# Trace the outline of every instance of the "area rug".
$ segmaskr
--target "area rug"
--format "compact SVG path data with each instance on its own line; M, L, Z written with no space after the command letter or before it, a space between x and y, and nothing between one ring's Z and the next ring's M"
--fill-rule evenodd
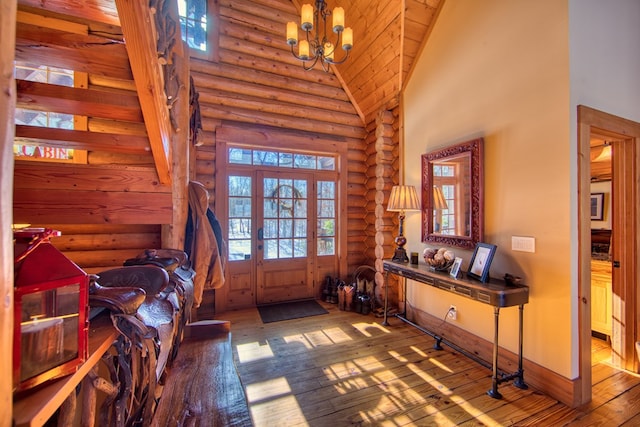
M328 314L328 311L323 308L319 303L314 300L304 300L302 301L297 301L266 305L259 306L257 307L263 323L269 323L319 315Z

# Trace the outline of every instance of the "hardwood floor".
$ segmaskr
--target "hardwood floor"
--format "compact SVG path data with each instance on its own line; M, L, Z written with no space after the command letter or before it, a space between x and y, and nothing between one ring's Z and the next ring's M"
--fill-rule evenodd
M244 387L255 426L330 426L334 427L367 425L386 426L558 426L631 426L640 425L640 376L619 371L607 364L606 352L594 345L594 385L592 402L584 408L572 409L533 389L522 390L509 383L500 385L503 400L494 399L485 394L492 384L490 370L445 346L443 351L434 350L432 338L396 319L390 319L391 327L380 326L382 319L338 310L335 305L322 303L330 314L293 320L263 324L256 309L228 312L220 317L231 321L233 355L237 370Z

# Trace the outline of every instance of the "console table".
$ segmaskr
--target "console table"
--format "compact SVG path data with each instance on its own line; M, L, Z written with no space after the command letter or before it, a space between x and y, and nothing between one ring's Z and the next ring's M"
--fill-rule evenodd
M523 316L524 304L528 303L529 287L522 285L506 285L504 281L493 279L487 283L465 278L455 278L444 272L433 271L426 265L414 265L383 260L383 267L387 276L391 274L412 280L486 304L494 306L494 329L492 375L492 388L486 393L497 400L503 397L498 391L498 384L514 379L514 385L523 389L528 388L524 382L522 360L523 334ZM518 370L514 373L509 374L499 373L498 364L498 337L500 308L519 306L519 339ZM403 312L394 316L437 339L436 349L442 341L451 347L460 351L459 347L447 341L433 333L408 320L406 316L406 301ZM385 316L383 324L387 324L387 316L388 296L385 291ZM462 351L462 353L483 364L487 364L469 352ZM406 280L404 286L404 294L406 300Z

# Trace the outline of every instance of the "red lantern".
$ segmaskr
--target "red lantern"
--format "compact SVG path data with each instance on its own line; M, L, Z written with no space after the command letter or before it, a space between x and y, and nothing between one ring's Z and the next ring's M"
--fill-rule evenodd
M17 392L29 389L52 379L74 373L81 364L86 360L88 352L88 297L89 275L67 258L51 244L50 238L61 234L57 231L40 228L32 228L14 231L14 245L15 261L13 373L13 391Z

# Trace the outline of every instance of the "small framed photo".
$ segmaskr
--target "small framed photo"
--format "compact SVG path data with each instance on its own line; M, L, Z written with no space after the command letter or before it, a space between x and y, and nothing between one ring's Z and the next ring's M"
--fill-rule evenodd
M497 247L496 245L484 243L478 243L475 248L474 252L472 256L467 274L471 277L484 283L486 283L489 279L489 272L491 263Z
M461 266L462 262L462 258L458 257L456 257L451 267L450 272L450 276L457 278L460 271Z
M602 221L604 218L604 193L591 193L590 198L590 206L591 220L598 220Z

